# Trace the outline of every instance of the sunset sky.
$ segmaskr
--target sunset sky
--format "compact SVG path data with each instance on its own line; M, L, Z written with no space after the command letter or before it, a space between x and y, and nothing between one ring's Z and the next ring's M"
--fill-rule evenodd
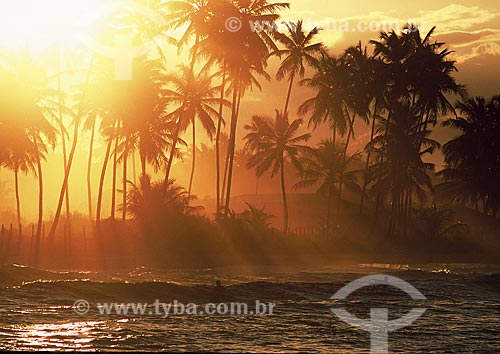
M497 93L500 70L500 3L496 0L457 1L452 3L442 0L411 2L399 2L387 0L375 1L352 0L347 2L340 2L328 0L291 0L291 10L283 12L283 19L291 20L303 19L306 30L318 25L324 29L317 39L323 41L334 54L340 54L346 48L360 41L366 45L370 39L377 39L380 30L400 26L409 21L420 24L422 32L426 32L436 25L436 40L446 42L448 48L454 51L459 72L456 76L459 82L465 84L471 95L490 96ZM0 46L19 49L29 41L40 44L42 36L70 39L79 37L72 31L85 30L102 7L102 2L85 0L13 1L3 0L0 18ZM271 115L276 108L282 109L287 83L274 81L263 84L263 92L247 93L242 104L241 120L248 120L254 113ZM56 181L47 185L46 213L53 213L62 178L61 153L59 149L50 155L47 166L51 171L51 180ZM37 188L35 176L23 176L21 181L23 185L22 202L26 207L22 214L32 218L36 212L33 201ZM311 93L296 87L292 97L291 108L292 113ZM72 170L70 191L78 190L77 181L83 180L85 171L81 168ZM84 166L88 148L84 136L74 164ZM73 192L75 209L86 210L85 192L80 195ZM361 129L352 147L353 152L362 150L366 141ZM11 173L3 168L0 174L1 181L11 181ZM270 61L269 74L275 76L278 61ZM437 139L446 139L448 133L437 128ZM173 47L169 52L173 63L178 61ZM316 141L321 138L321 133L314 136ZM13 203L9 198L2 203ZM439 164L440 158L435 156L435 161ZM97 159L103 159L97 152ZM238 135L244 134L242 128ZM207 138L199 140L208 142ZM101 164L98 160L95 167Z

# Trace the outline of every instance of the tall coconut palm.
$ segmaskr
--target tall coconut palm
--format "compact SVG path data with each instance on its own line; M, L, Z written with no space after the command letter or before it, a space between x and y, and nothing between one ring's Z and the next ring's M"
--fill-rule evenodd
M375 137L376 129L376 124L380 114L387 110L386 92L387 84L387 79L385 73L387 69L383 61L372 56L368 58L368 72L371 72L366 84L367 96L372 99L371 104L371 133L369 142L367 146L369 146ZM363 178L363 183L360 200L360 214L363 213L364 202L366 198L366 191L368 183L368 171L372 161L372 149L365 148L366 155L365 170Z
M96 133L96 129L98 114L95 110L94 112L89 112L85 123L84 128L90 130L91 134L90 139L89 150L89 154L87 166L87 195L88 211L89 219L93 220L92 184L91 177L93 158L93 153L95 141Z
M457 84L451 73L456 72L455 62L449 59L451 52L441 47L445 44L431 41L434 29L433 27L423 39L417 27L408 24L400 34L394 31L381 33L380 41L370 41L374 46L374 53L375 63L379 64L377 71L383 72L383 79L379 88L382 100L376 98L378 110L387 111L387 120L398 119L393 113L393 107L397 107L402 102L408 102L416 113L415 119L423 124L418 126L425 132L428 124L435 124L438 115L450 112L454 110L447 97L450 94L463 94L463 87Z
M231 196L232 178L238 121L240 104L246 88L254 73L265 75L265 70L270 53L278 50L273 38L275 31L274 26L263 26L260 31L252 28L251 24L262 23L274 24L279 18L278 10L290 8L288 3L270 3L266 0L247 1L243 0L211 2L212 16L205 23L202 34L203 39L200 43L200 51L204 53L211 53L225 63L229 76L232 89L232 104L230 126L230 138L227 157L227 185L224 206L228 212ZM240 19L242 26L239 31L230 31L227 27L227 19L232 17Z
M32 171L38 176L39 195L38 200L38 213L37 236L41 235L43 219L43 179L42 162L47 151L47 144L54 146L56 138L55 130L48 119L55 117L57 110L57 92L48 88L48 79L46 69L37 64L29 53L23 52L17 56L13 57L11 62L7 64L9 72L2 71L2 99L1 110L7 126L3 128L7 133L2 141L4 145L9 151L6 161L13 169L16 175L16 185L19 171L27 172ZM14 130L9 132L10 128Z
M146 175L148 163L152 165L156 172L161 168L166 160L166 152L171 143L171 125L166 113L166 109L168 101L165 97L163 86L167 79L163 64L157 60L147 60L143 58L137 58L134 64L134 74L131 81L116 81L109 77L97 84L97 88L104 86L105 90L92 90L96 94L92 98L104 112L103 131L107 137L107 144L106 153L101 174L97 206L96 223L100 224L102 203L103 183L108 161L112 151L113 142L119 142L114 150L117 155L117 160L127 165L127 158L137 150L139 153L142 173ZM126 190L122 191L126 194Z
M288 75L289 85L285 105L283 112L287 115L294 81L296 77L303 78L305 74L306 64L312 67L319 67L319 62L318 57L322 50L322 43L316 43L312 44L314 37L320 32L320 28L315 27L306 35L303 28L303 21L300 20L295 23L285 23L288 31L289 35L278 32L274 35L277 41L283 45L286 49L281 49L272 53L280 58L285 57L282 61L275 78L281 80Z
M211 13L210 9L211 5L209 0L174 0L166 3L165 6L167 11L166 18L169 28L175 30L183 28L184 32L180 39L178 41L178 45L182 46L186 44L192 36L198 37L196 41L197 43L204 30L202 29ZM194 50L197 50L195 42Z
M366 51L359 46L349 48L343 57L336 58L324 53L316 74L311 78L303 80L302 84L313 89L317 92L316 96L304 102L299 109L299 113L305 115L312 110L312 115L308 123L316 128L320 124L328 121L333 131L333 144L337 143L337 130L343 137L347 132L347 136L344 146L344 159L347 160L347 154L350 143L354 135L354 126L356 118L360 117L367 121L368 117L370 99L367 92L365 83L369 74L368 69ZM339 181L338 196L341 198L343 180L342 175Z
M463 86L458 84L452 74L458 71L455 60L449 59L453 52L447 49L443 49L444 43L436 42L430 42L435 29L434 26L422 39L419 29L411 25L407 25L408 32L405 35L410 37L412 53L408 57L405 64L408 75L408 82L415 105L419 108L422 117L421 120L426 123L423 127L425 129L427 124L436 124L438 115L445 115L450 112L454 112L454 108L452 104L449 100L450 95L463 95L465 91Z
M63 173L66 173L68 162L68 145L71 140L68 131L68 119L72 119L73 113L68 108L68 96L65 91L65 84L71 80L66 80L68 76L76 71L75 66L82 61L81 50L72 48L70 51L63 41L56 41L47 48L41 54L40 61L50 70L54 72L51 77L52 85L57 89L57 104L58 110L52 119L58 130L58 134L61 140L63 163ZM66 189L64 199L65 217L69 220L70 212L70 192Z
M164 43L175 45L178 44L176 40L168 35L169 23L167 19L169 2L162 0L134 0L123 4L121 3L113 9L111 13L104 17L105 23L102 24L108 28L112 27L113 34L116 35L116 30L122 28L127 29L134 28L135 30L132 39L135 43L146 43L155 45L156 53L164 63L166 63L165 48Z
M423 122L418 121L418 110L407 103L401 103L392 110L393 119L381 118L378 132L387 132L377 136L369 146L376 158L376 163L370 166L369 177L372 192L385 198L391 205L391 217L389 225L389 235L393 235L395 231L407 232L407 224L412 208L414 196L421 202L425 201L427 192L433 189L429 174L433 169L435 165L423 161L422 157L435 151L440 146L437 142L429 138L431 131L422 129Z
M199 42L202 35L204 25L210 15L210 8L208 0L187 0L183 1L170 1L165 4L168 11L166 17L169 28L176 30L181 28L186 27L182 37L177 41L179 50L187 43L192 36L196 38L192 47L190 64L189 69L189 75L185 78L190 79L195 77L194 71L196 62L198 58ZM170 173L176 152L176 149L180 134L185 130L185 123L183 117L179 116L176 126L173 132L173 143L169 158L166 166L165 183L170 179ZM187 104L187 96L184 96L182 101L181 106Z
M452 75L456 70L455 61L448 59L453 52L442 48L444 43L431 41L435 28L434 26L423 38L417 26L408 23L400 34L394 31L381 33L380 41L370 41L374 46L374 56L382 61L386 67L385 73L387 82L385 90L389 107L394 100L408 99L420 110L420 120L427 124L436 122L437 115L455 111L448 98L448 94L464 94L464 88L456 82Z
M82 118L85 113L84 104L85 100L82 100L75 111L70 112L73 119L73 139L70 151L68 158L60 193L56 211L52 225L49 234L49 238L53 238L56 232L62 210L62 206L64 199L65 195L68 193L69 179L78 142L80 131L80 126ZM89 70L86 75L84 93L86 93L92 76L91 70Z
M368 90L371 85L372 78L371 61L367 54L367 50L360 43L356 46L350 47L344 52L343 59L344 60L349 79L347 83L348 98L346 103L348 112L349 110L352 117L349 126L349 132L346 141L344 153L344 165L347 158L347 153L350 141L354 136L354 126L357 117L361 118L367 124L369 120L370 106L374 94ZM343 180L343 171L339 183L339 199L341 199Z
M189 185L188 193L192 193L192 187L195 169L196 155L196 121L199 120L207 134L212 139L216 131L214 120L219 118L219 113L215 107L221 104L224 106L229 106L229 101L219 98L219 94L220 88L212 85L213 77L207 75L203 71L194 76L189 68L185 66L180 66L180 75L172 75L167 79L173 88L164 90L164 97L170 104L175 105L176 109L169 114L177 123L180 132L185 131L190 123L192 128L192 167ZM175 139L170 152L169 166L175 154L175 144Z
M333 143L337 144L337 133L344 137L348 129L350 121L346 111L346 102L349 97L347 88L349 79L345 64L341 59L329 55L325 52L323 54L318 68L313 76L302 81L301 84L315 91L316 95L303 103L299 108L299 114L303 116L310 113L309 126L316 130L322 123L328 123L332 131Z
M373 54L374 58L380 59L384 63L386 70L385 69L386 86L384 91L388 107L394 102L401 98L409 98L408 85L408 77L405 65L407 59L413 52L411 37L404 34L398 34L393 30L389 32L381 32L379 41L371 40L370 43L374 47Z
M488 100L482 97L472 97L458 103L456 107L460 113L460 117L447 120L443 124L459 131L460 135L446 143L442 148L445 155L446 168L439 173L444 179L444 183L438 185L438 196L447 202L455 202L473 207L479 211L478 203L482 202L483 214L497 216L500 206L500 189L498 185L500 174L500 148L498 144L498 137L500 133L500 96L496 96Z
M248 132L244 139L247 141L246 148L255 153L248 162L248 167L255 168L257 176L261 176L270 169L272 178L279 172L281 177L281 185L283 205L283 231L287 233L288 227L288 208L285 181L285 159L289 159L292 164L300 171L302 168L300 162L300 152L307 148L300 144L307 141L312 136L308 133L300 135L298 131L303 122L303 119L297 119L289 123L288 116L276 111L276 116L275 120L260 116L253 116L251 125L245 125L245 128Z
M36 171L35 166L35 158L33 155L33 150L31 145L29 141L24 141L27 143L27 147L25 151L11 151L9 159L3 162L3 166L8 168L12 170L14 174L15 193L16 201L16 205L17 225L21 225L21 208L20 199L19 176L20 171L25 174Z

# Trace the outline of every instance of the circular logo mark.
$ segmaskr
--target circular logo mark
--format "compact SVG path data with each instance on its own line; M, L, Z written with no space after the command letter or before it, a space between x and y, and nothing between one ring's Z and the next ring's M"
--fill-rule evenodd
M226 29L230 32L234 32L233 33L240 31L242 28L242 20L236 17L231 17L226 20L225 25Z
M88 301L81 299L74 302L73 309L75 312L77 314L82 316L88 313L90 309L90 305Z
M370 319L368 320L361 319L351 314L344 308L331 308L331 311L337 315L341 320L356 328L369 332L371 339L371 353L388 353L388 333L408 326L421 317L427 308L414 308L408 313L402 317L394 320L389 321L389 312L388 308L371 308ZM348 284L335 293L331 298L334 300L345 300L350 294L359 289L367 286L382 285L389 285L399 289L405 292L414 300L425 300L426 298L421 292L412 285L405 281L399 278L382 274L362 277Z

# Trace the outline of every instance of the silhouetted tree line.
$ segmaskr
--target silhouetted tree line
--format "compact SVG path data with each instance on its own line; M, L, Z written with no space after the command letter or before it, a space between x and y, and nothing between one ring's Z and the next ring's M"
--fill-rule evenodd
M63 208L68 218L71 210L68 185L81 132L89 130L91 138L87 170L88 214L100 226L105 178L110 167L112 176L111 219L134 217L148 224L169 215L196 213L191 192L196 172L196 142L200 129L209 135L215 146L216 178L213 184L220 219L234 216L230 206L239 127L245 118L245 151L252 155L247 164L260 176L267 171L280 177L285 232L288 226L287 192L285 186L285 166L293 165L301 179L296 188L317 186L318 192L328 198L328 226L331 222L331 202L336 198L341 201L345 187L358 193L361 214L371 202L375 222L384 211L389 213L388 234L406 233L416 207L423 205L433 190L431 178L435 166L423 159L441 147L430 135L440 117L454 116L444 122L461 135L443 146L447 167L439 174L444 180L438 187L438 195L495 217L500 217L500 137L499 96L490 99L467 97L464 87L456 82L453 75L457 68L444 44L433 40L434 28L424 36L411 23L400 33L383 31L377 41L369 41L370 51L360 43L347 49L341 56L333 56L323 44L314 41L321 29L304 30L302 21L287 24L285 34L267 28L256 32L245 26L236 33L225 28L226 18L237 17L245 24L251 21L279 21L281 11L289 7L289 3L270 3L266 0L190 0L165 2L157 0L146 4L166 18L163 27L131 9L117 9L100 24L115 35L125 26L137 28L135 42L156 42L156 53L135 60L133 80L116 82L111 60L83 50L65 54L76 64L79 84L66 88L74 80L75 72L62 69L58 46L51 47L37 60L24 51L2 61L0 93L0 163L14 173L17 217L21 221L18 173L37 175L39 183L38 236L43 222L43 166L47 155L58 145L62 146L64 175L50 236L54 236ZM282 60L275 78L289 80L283 110L277 109L275 117L241 117L240 107L248 90L261 89L260 80L272 80L266 68L272 56ZM187 191L174 183L171 167L181 155L183 146L190 146L192 167ZM349 148L356 135L355 126L358 120L370 126L370 139L364 152L348 155ZM98 186L91 185L91 173L97 138L104 139L106 146ZM170 67L164 49L172 44L189 54L189 63L178 68ZM314 96L301 104L298 112L290 112L290 101L297 83L312 90ZM324 124L331 130L331 137L315 147L305 145L313 132ZM130 181L129 161L139 155L140 179ZM180 38L171 38L171 31L185 29ZM462 100L455 107L451 100L457 94ZM152 182L151 173L162 176L158 182ZM192 138L183 136L191 126ZM308 121L309 133L303 126L304 119ZM225 133L229 139L221 144Z

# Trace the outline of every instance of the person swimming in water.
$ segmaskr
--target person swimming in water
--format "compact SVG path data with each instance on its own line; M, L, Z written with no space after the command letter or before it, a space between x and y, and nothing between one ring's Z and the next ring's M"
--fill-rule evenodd
M214 303L222 302L226 296L225 289L222 285L221 281L217 279L215 288L212 291L211 297L211 301Z

